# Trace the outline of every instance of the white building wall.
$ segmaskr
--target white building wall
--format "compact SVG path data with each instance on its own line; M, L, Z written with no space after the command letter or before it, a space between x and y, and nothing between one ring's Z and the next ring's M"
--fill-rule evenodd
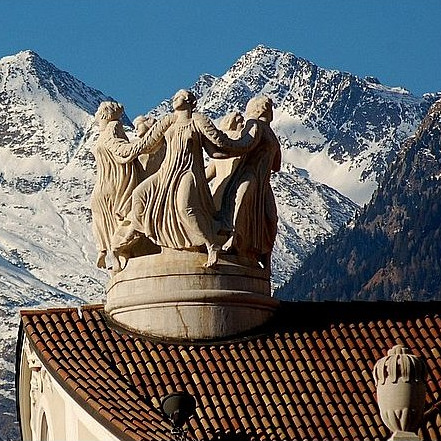
M19 391L20 419L24 441L117 441L119 440L75 402L72 398L46 369L37 355L30 347L25 337L21 361Z

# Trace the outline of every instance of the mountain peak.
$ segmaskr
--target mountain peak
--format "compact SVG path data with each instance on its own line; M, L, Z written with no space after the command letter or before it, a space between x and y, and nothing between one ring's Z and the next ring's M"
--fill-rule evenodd
M428 118L437 119L439 123L440 120L441 122L441 96L438 100L433 103L429 109L427 116Z
M272 48L263 44L259 44L254 48L247 52L250 54L259 54L268 53L279 54L283 54L284 52L274 48Z
M366 76L365 75L364 80L372 84L381 84L380 80L376 77L372 76Z
M60 70L51 63L40 56L39 54L32 50L23 50L14 55L4 57L0 59L0 78L3 73L6 84L9 79L16 79L21 78L28 83L33 82L32 77L39 83L44 83L54 76L58 76L69 75L69 74ZM10 85L12 88L17 84L14 80Z
M30 60L36 59L41 59L41 58L38 53L32 50L28 49L29 50L24 50L17 53L16 56L18 58Z
M264 45L265 44L259 44L254 48L245 53L242 57L240 57L238 61L243 60L241 59L248 60L254 60L258 64L262 62L260 60L267 58L272 59L287 58L291 60L296 60L301 58L296 57L293 53L284 51ZM307 61L306 59L302 61Z
M25 50L0 59L0 89L23 102L34 102L37 95L40 99L35 100L40 103L43 96L50 97L42 110L43 114L54 103L60 104L65 108L67 102L73 106L69 113L74 112L75 107L85 111L89 116L93 116L101 101L114 99L104 95L101 91L93 89L82 82L69 73L60 69L33 50ZM131 124L126 115L123 120L127 124Z
M35 63L39 63L43 62L49 64L49 62L40 57L38 53L32 50L23 50L14 55L6 56L0 59L0 64L17 64L25 66L27 65L30 66L34 65Z

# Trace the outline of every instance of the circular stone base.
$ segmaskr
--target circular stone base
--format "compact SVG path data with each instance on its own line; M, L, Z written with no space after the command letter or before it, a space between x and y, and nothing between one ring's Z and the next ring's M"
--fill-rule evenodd
M252 329L263 324L271 317L279 305L279 301L271 297L269 277L269 271L234 256L225 256L221 258L215 268L205 268L206 254L193 252L172 250L165 250L160 254L150 255L129 259L127 267L110 280L107 287L107 299L105 310L114 322L123 328L142 334L175 339L214 339L235 335Z

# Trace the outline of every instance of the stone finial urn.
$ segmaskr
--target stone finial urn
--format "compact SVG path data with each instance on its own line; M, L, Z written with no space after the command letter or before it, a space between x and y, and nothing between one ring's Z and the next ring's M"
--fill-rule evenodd
M400 432L416 432L423 415L426 389L425 384L425 380L427 373L426 365L423 360L409 353L409 349L401 345L397 345L388 351L388 355L377 361L373 371L375 383L377 388L377 398L381 417L386 426L395 433Z

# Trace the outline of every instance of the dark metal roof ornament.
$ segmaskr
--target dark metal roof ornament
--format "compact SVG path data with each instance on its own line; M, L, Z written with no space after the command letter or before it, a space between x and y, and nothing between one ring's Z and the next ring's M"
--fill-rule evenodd
M183 427L191 415L195 412L196 402L193 396L185 392L173 392L162 398L161 405L162 410L169 419L172 425L171 436L171 441L189 441L186 435L186 431Z

